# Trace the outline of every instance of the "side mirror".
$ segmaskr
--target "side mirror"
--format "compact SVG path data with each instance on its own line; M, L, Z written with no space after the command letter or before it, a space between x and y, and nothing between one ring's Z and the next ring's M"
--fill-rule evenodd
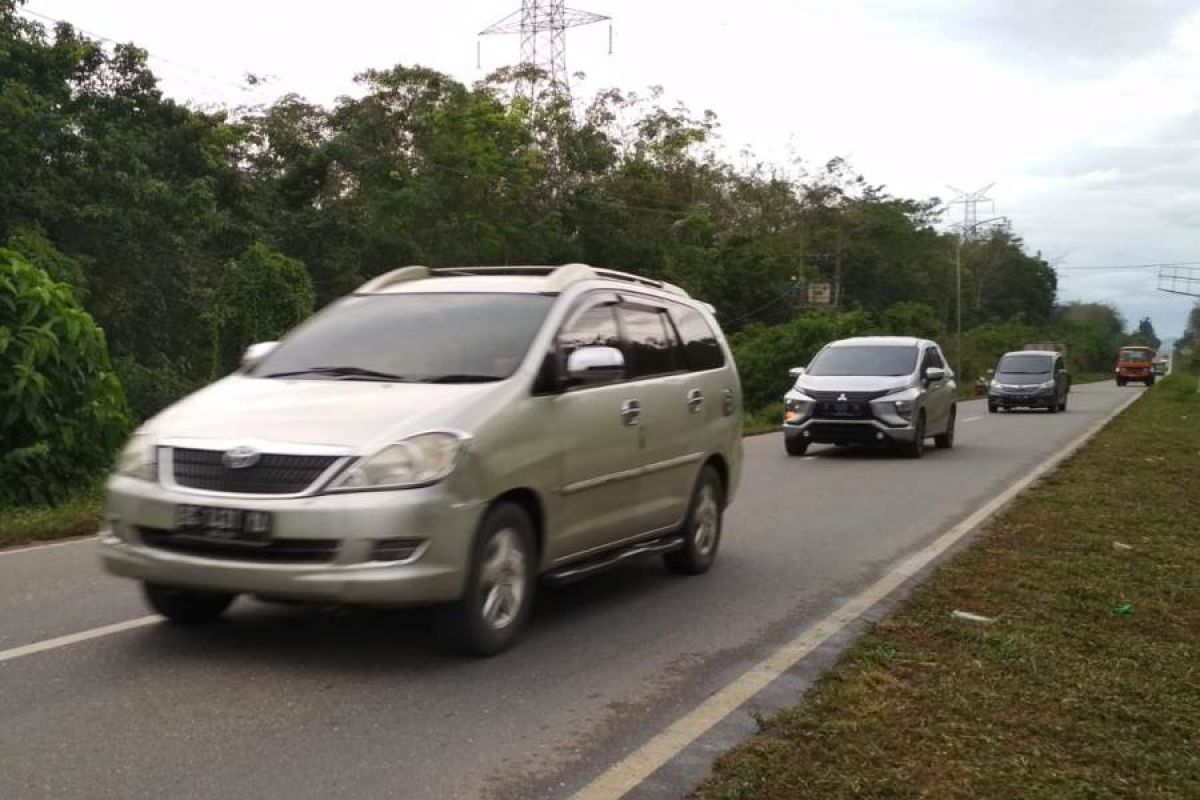
M255 366L273 350L278 344L278 342L263 342L250 345L244 352L241 363L242 369L247 370L251 369Z
M947 374L945 369L940 367L927 367L924 372L925 380L931 383L943 380Z
M569 355L566 366L567 376L573 383L584 385L594 385L622 380L625 376L625 360L621 351L616 348L604 346L590 346L577 349Z
M806 369L803 367L794 367L789 370L789 376L793 378L798 378L806 374Z

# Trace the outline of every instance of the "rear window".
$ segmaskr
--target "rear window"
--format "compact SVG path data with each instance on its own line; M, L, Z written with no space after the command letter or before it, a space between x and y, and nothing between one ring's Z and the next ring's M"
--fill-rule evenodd
M682 306L672 307L672 314L677 329L682 341L688 368L692 371L703 371L721 368L725 363L725 356L716 333L701 313L693 308Z
M918 356L918 348L914 346L864 345L829 347L821 351L814 359L807 373L814 376L904 376L914 372Z

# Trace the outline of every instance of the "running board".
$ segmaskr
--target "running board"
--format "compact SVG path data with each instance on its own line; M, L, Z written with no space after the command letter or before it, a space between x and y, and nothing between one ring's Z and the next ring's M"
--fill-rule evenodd
M672 535L635 544L622 549L607 552L588 560L571 564L552 571L543 576L543 581L551 585L562 585L581 580L614 567L627 560L645 555L666 553L681 549L684 545L684 538L679 535Z

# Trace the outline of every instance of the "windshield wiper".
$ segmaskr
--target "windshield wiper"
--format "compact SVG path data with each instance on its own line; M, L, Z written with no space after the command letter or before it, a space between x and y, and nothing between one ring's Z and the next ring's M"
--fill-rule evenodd
M308 375L314 375L382 381L406 381L411 380L404 376L386 372L351 366L316 366L300 370L271 373L263 376L267 378L281 378Z
M441 383L445 384L454 383L482 383L500 381L502 377L493 375L462 373L423 377L415 380L416 382L429 383Z

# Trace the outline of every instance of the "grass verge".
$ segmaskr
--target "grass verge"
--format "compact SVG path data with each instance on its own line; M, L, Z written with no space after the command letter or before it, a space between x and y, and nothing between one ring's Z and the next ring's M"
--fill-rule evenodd
M900 610L854 644L800 705L765 723L759 736L719 760L712 776L693 796L706 800L840 798L1200 798L1200 417L1196 379L1180 375L1162 381L1087 446L998 519L975 545L938 571ZM984 624L953 618L953 610L971 611L995 620Z
M0 549L41 541L87 535L95 533L102 517L102 484L98 482L72 495L59 505L44 507L14 508L0 507Z

